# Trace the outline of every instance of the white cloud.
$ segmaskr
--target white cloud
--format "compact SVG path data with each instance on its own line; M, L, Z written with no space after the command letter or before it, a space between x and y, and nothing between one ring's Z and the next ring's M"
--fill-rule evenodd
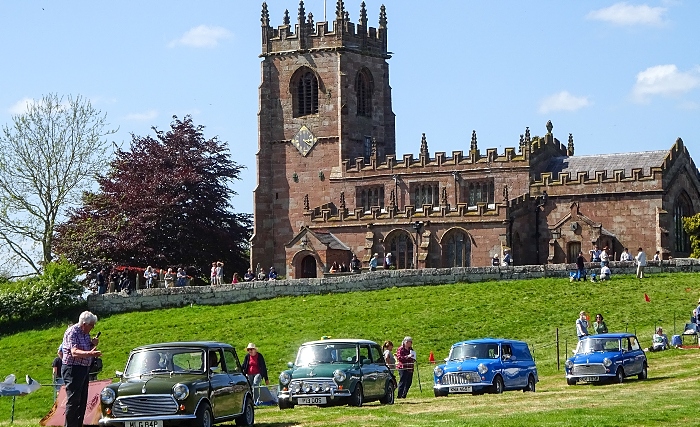
M233 34L225 28L201 25L191 29L184 33L184 35L178 39L174 40L169 43L169 47L174 47L180 45L199 48L212 48L218 45L219 41L231 38Z
M592 105L592 103L587 96L577 97L571 94L567 91L562 91L547 97L540 102L539 112L542 114L559 111L575 111L588 106Z
M651 67L637 74L636 81L633 91L633 98L638 102L644 103L648 101L650 96L658 95L663 96L676 96L692 90L700 86L700 67L696 67L688 72L680 72L674 63L669 65L659 65Z
M663 7L651 7L647 5L632 5L626 2L620 2L609 7L591 11L586 17L589 19L607 22L617 25L629 26L634 25L645 25L658 26L664 24L664 15L667 9Z
M16 103L8 109L8 113L15 115L23 114L27 112L29 108L34 102L34 99L25 97Z
M132 113L125 116L125 120L138 121L149 121L154 119L158 116L158 112L155 110L151 110L141 113Z

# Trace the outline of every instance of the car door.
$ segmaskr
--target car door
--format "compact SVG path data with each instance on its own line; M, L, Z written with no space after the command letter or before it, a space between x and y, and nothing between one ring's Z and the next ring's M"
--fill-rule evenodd
M220 348L210 348L207 353L207 374L209 375L210 389L210 399L212 407L213 416L217 418L230 416L239 412L236 404L233 385L231 383L230 376L223 367L225 364L224 354Z
M644 353L636 337L629 337L630 347L630 356L633 360L633 367L634 371L633 374L639 374L642 370L645 357Z
M631 345L629 337L626 337L621 340L622 355L623 363L622 365L626 376L635 375L636 371L635 360L635 355Z
M376 378L377 393L382 397L385 393L387 384L392 378L391 372L386 365L381 349L378 345L374 345L370 349L373 361L377 374Z
M513 350L511 344L501 344L501 353L502 375L505 388L514 388L520 386L519 371L516 359L513 358Z
M232 410L234 414L242 413L244 406L244 401L246 393L250 390L250 385L247 378L244 374L237 354L233 348L226 348L224 352L225 359L224 360L225 366L222 368L225 369L229 377L229 383L232 387Z
M367 344L363 344L359 346L359 361L361 365L361 369L363 386L365 396L370 397L377 396L377 371L376 366L372 361L370 351L370 346Z

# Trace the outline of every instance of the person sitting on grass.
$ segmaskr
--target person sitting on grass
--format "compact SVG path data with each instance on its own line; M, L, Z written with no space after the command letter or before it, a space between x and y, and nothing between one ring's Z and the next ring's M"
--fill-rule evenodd
M651 351L660 351L665 350L669 348L669 343L667 335L663 333L662 327L659 327L654 335L653 335Z
M606 265L605 265L601 267L600 276L600 280L602 281L606 280L610 280L611 276L611 272L610 268Z

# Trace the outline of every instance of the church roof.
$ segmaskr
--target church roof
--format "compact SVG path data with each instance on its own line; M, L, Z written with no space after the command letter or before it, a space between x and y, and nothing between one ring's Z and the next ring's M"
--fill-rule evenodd
M594 177L597 171L606 171L608 177L612 176L614 170L624 170L624 175L628 177L632 176L632 169L641 169L644 175L650 174L650 169L654 167L661 167L665 159L668 154L668 150L641 152L593 155L584 156L556 157L551 158L545 170L547 172L551 172L554 178L558 177L558 173L568 173L574 179L579 172L587 172L590 177Z

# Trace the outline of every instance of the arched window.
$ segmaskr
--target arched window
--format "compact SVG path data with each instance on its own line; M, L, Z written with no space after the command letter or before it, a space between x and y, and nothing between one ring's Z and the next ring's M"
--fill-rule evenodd
M371 75L367 69L362 69L357 75L355 85L357 100L357 115L359 116L372 117L372 91L373 91Z
M310 70L307 69L300 75L296 85L297 92L296 95L296 116L303 116L318 113L318 81L315 74Z
M404 269L413 268L414 262L413 255L414 257L414 247L413 242L407 233L398 233L389 241L386 247L392 254L395 261L395 265L397 269Z
M675 251L677 253L690 253L690 242L689 237L683 226L683 218L693 215L691 205L687 195L683 192L677 199L675 203L673 213L674 229Z
M469 237L465 232L460 231L456 231L451 233L443 245L443 249L445 254L445 267L470 267L471 251L471 241Z

